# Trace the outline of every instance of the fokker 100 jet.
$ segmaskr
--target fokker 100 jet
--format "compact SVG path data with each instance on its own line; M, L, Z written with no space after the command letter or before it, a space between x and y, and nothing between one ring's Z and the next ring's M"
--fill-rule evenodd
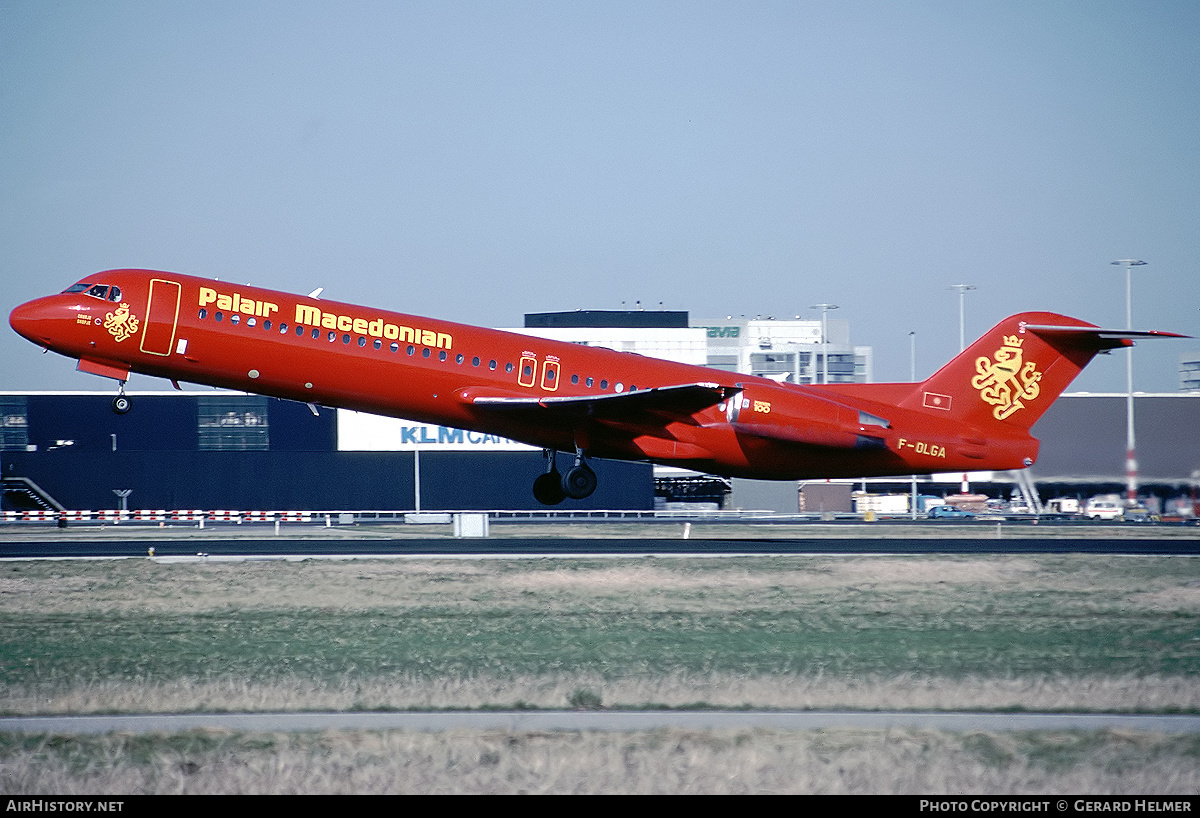
M662 462L718 475L764 479L845 478L1027 468L1035 463L1039 446L1029 429L1097 352L1132 345L1132 339L1176 334L1110 330L1050 312L1028 312L1006 318L923 383L803 385L331 301L159 271L121 269L89 276L60 293L25 303L12 311L9 322L19 334L44 348L78 360L78 369L120 381L113 408L118 414L131 408L123 387L130 372L407 419L494 434L543 448L547 455L547 470L533 481L534 496L545 505L590 496L597 484L588 457ZM572 466L562 475L556 466L557 452L573 453Z

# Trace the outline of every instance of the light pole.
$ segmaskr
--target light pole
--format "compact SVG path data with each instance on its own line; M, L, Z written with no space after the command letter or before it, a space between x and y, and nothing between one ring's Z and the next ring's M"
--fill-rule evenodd
M916 332L911 330L908 334L910 339L910 382L916 383ZM917 477L915 473L910 476L911 483L910 496L910 505L911 519L915 521L917 518L918 504L917 485Z
M1127 351L1127 454L1126 459L1127 495L1126 499L1129 506L1135 505L1137 499L1138 469L1135 451L1132 344ZM1126 277L1126 330L1132 330L1132 309L1131 305L1132 287L1131 269L1135 266L1145 266L1146 262L1135 259L1119 259L1110 264L1125 267Z
M957 290L959 295L959 334L960 352L965 349L964 299L965 292L977 289L975 285L965 284L955 284L949 286L948 289L953 290Z
M829 310L837 309L838 305L822 303L821 304L813 305L809 308L821 310L822 330L822 383L828 384L828 350L827 327L827 320L826 315Z
M916 332L911 330L908 334L910 339L910 382L915 383L916 381Z
M959 340L960 354L965 348L965 313L964 300L966 291L976 290L976 285L966 284L956 284L948 286L949 290L957 290L959 297ZM968 474L964 472L961 486L961 490L964 495L969 492Z

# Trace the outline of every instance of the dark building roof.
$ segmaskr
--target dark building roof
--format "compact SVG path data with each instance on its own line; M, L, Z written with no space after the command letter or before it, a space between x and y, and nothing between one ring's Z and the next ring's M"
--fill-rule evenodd
M1032 472L1036 480L1124 480L1126 449L1126 396L1118 394L1093 395L1069 394L1060 397L1032 429L1032 434L1041 441L1040 454ZM1200 468L1200 395L1170 394L1135 394L1134 403L1136 453L1141 482L1187 482Z
M525 315L525 328L688 328L689 316L687 311L619 310L578 310L566 312L530 313Z

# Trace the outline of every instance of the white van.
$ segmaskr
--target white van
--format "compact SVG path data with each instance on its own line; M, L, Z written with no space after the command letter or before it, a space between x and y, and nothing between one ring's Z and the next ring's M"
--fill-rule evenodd
M1120 501L1111 497L1094 497L1089 499L1085 507L1084 517L1091 520L1118 520L1123 519L1124 507Z

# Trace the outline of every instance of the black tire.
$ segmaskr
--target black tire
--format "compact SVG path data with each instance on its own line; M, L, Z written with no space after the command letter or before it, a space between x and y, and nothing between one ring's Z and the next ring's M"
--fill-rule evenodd
M131 408L131 401L126 395L119 395L112 400L112 410L114 413L119 415L127 413Z
M583 499L591 495L597 487L597 478L593 470L584 463L569 470L562 480L562 490L565 495L574 499Z
M556 505L562 502L565 498L560 475L556 470L539 476L533 483L533 493L536 500L544 505Z

